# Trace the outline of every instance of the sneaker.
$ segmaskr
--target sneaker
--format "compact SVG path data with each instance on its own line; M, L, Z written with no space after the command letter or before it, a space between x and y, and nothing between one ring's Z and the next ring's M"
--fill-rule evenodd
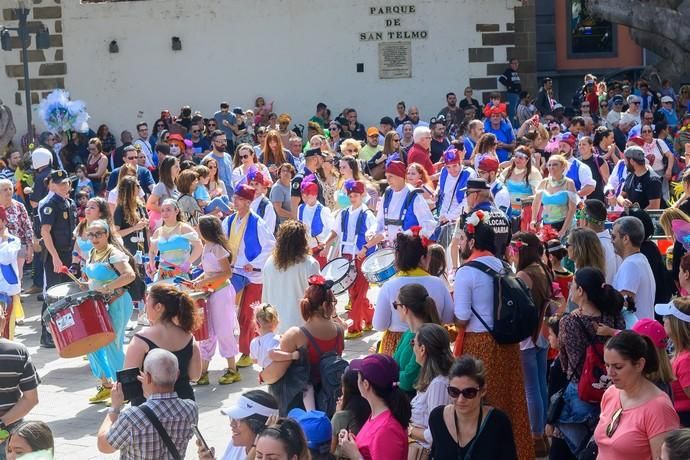
M363 329L364 332L369 332L373 330L373 325L371 324L365 324L365 325Z
M352 308L351 301L347 301L349 302L345 305L345 308L344 306L345 311L351 311Z
M238 370L232 370L228 369L224 375L219 379L218 383L222 385L231 384L237 382L241 380L241 376Z
M37 296L37 300L40 302L43 302L44 301L44 297L42 293Z
M35 285L34 285L29 288L24 290L23 293L31 295L40 293L41 291L42 293L42 288Z
M210 382L209 381L208 372L203 372L199 379L196 381L196 385L198 386L202 386L209 385Z
M145 312L143 312L138 316L137 323L139 325L146 326L150 326L150 324L148 320Z
M98 386L98 392L93 397L89 398L89 403L92 404L104 402L110 398L111 394L111 388L103 386Z
M362 336L362 331L357 331L353 332L347 331L344 337L347 340L357 338Z
M248 367L252 366L253 362L253 361L249 355L243 354L239 360L237 361L236 366L240 368Z

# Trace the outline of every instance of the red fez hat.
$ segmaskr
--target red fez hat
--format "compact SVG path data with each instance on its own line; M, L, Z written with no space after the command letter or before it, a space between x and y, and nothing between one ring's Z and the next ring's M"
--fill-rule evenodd
M253 201L255 194L255 188L245 184L239 184L235 189L235 196L246 200Z
M454 148L450 147L444 151L443 156L443 161L445 165L452 164L459 164L461 161L461 156L458 151Z
M365 191L364 183L362 181L349 179L350 180L345 181L344 186L348 194L352 193L356 193L363 194Z
M499 165L498 160L492 157L485 157L479 162L478 169L482 171L491 172L498 171Z
M254 169L253 169L248 172L247 177L248 182L256 182L261 184L265 186L269 185L269 184L264 175L261 171Z
M318 184L316 183L316 179L314 175L310 174L303 179L300 188L302 193L306 195L318 195Z
M633 136L628 139L628 142L631 142L639 146L639 147L643 147L645 143L644 139L642 137L638 136Z
M394 175L402 178L406 178L406 167L404 163L400 161L392 161L386 166L385 173Z

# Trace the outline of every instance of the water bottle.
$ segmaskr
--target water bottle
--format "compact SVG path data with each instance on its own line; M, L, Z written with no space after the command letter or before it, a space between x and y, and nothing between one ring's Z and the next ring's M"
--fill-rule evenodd
M137 250L134 256L135 262L138 265L142 265L144 260L142 251L141 250Z

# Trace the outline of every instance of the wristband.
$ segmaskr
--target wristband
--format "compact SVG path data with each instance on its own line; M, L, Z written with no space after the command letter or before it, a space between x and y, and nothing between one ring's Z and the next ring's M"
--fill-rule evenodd
M107 411L108 414L112 414L119 415L122 409L114 407L109 407Z

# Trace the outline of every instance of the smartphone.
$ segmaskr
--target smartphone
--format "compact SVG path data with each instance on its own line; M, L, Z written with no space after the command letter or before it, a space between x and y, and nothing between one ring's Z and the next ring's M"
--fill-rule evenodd
M143 389L137 377L138 377L140 370L137 368L128 368L116 372L117 380L121 385L125 400L131 401L143 398Z
M203 447L210 452L210 448L203 437L201 433L196 425L192 425L192 429L194 434L198 440L202 443Z

